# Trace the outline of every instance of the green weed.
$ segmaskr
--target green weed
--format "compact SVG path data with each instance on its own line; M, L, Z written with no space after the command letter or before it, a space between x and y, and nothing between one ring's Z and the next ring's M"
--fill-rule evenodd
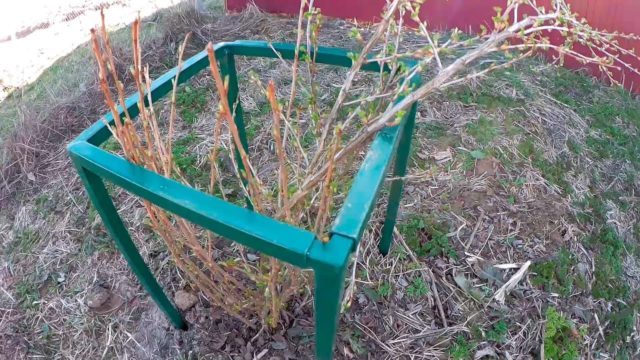
M582 101L595 91L596 85L592 78L584 74L558 67L556 73L552 76L549 77L551 83L549 87L551 90L551 95L557 100L575 109L579 108Z
M343 339L346 339L351 349L356 355L361 356L365 356L368 352L367 348L362 339L362 332L357 329L352 330L345 330L342 334Z
M571 139L569 139L566 144L568 149L574 154L577 155L581 155L583 151L583 146L579 143Z
M579 351L580 339L574 324L563 315L559 313L553 306L546 309L546 319L544 337L544 348L545 358L552 360L572 360L579 358Z
M412 298L421 298L429 293L429 289L427 285L421 276L417 276L412 282L411 285L407 287L407 295Z
M40 298L38 287L35 283L27 279L21 279L16 285L15 290L15 294L20 305L24 310L34 310L38 308L38 302Z
M640 308L639 303L623 304L625 305L619 303L614 305L614 308L603 317L609 322L606 333L605 338L608 346L618 346L626 343L628 337L632 335L635 330L635 326L637 313Z
M524 106L524 102L520 99L505 96L498 94L493 94L489 88L490 87L484 87L478 90L473 90L467 87L466 87L459 90L447 92L447 96L452 100L459 101L465 105L476 105L484 109L490 110L503 109L509 109Z
M211 96L207 88L196 88L194 89L189 86L186 86L176 93L176 106L181 118L188 124L194 124L199 114L203 113L207 108L207 106L211 100Z
M255 138L264 125L263 120L268 117L272 110L268 102L262 102L258 104L258 110L257 114L252 114L249 116L245 116L245 131L248 139L250 140ZM300 142L304 143L304 134ZM302 146L306 148L304 144Z
M12 255L17 254L30 254L35 247L40 241L40 234L36 231L30 228L26 228L19 231L14 232L14 240L7 246L6 250L6 254Z
M391 295L392 291L392 289L390 283L386 282L381 282L378 287L377 292L380 297L385 298L389 297Z
M625 159L636 165L640 165L640 146L633 135L626 130L610 123L597 127L599 131L598 135L591 135L587 137L586 142L587 147L593 152L598 159Z
M113 241L108 238L92 236L87 236L82 243L81 251L84 256L90 256L97 252L113 252L115 249L113 245Z
M605 89L606 93L604 97L599 98L578 110L581 115L590 117L595 120L595 126L601 126L619 119L624 123L629 125L640 126L640 103L631 95L627 91L620 87Z
M573 189L569 183L565 180L564 175L569 169L569 165L561 161L552 162L544 158L542 153L535 145L533 139L529 138L518 144L517 149L524 158L530 160L533 166L537 168L545 179L557 186L565 192L569 194L573 193Z
M496 343L501 344L506 342L506 337L508 330L508 325L504 320L500 320L493 325L491 330L486 332L486 340Z
M508 113L505 117L503 124L505 131L506 135L511 137L524 134L524 129L520 126L516 124L519 122L525 120L524 115L520 114L521 113L515 110Z
M624 89L618 88L607 88L604 94L577 109L578 114L593 120L589 125L592 132L586 140L587 147L600 159L624 159L634 163L636 167L640 166L640 145L628 127L633 125L636 129L640 128L640 103Z
M623 269L622 260L624 252L624 244L623 240L619 238L615 230L607 225L602 228L596 235L590 237L587 241L591 248L599 253L596 259L594 278L594 282L592 288L592 293L594 297L612 301L616 299L627 299L629 295L629 287L623 276Z
M531 269L537 274L531 278L533 285L544 287L545 291L554 292L558 293L565 297L570 295L573 288L573 277L571 271L576 261L569 251L565 249L561 249L557 256L552 260L534 264Z
M101 145L101 148L108 151L113 153L118 152L121 148L120 144L118 142L114 137L111 137Z
M174 161L176 166L187 180L194 186L206 186L208 183L209 173L197 167L198 157L193 153L192 148L198 139L194 133L191 133L186 136L177 140L173 143L172 152Z
M41 216L46 218L49 214L55 210L58 205L48 194L44 193L37 196L34 201L36 208L36 212Z
M427 219L420 217L413 217L406 223L400 226L400 230L404 235L408 245L419 256L427 256L431 257L440 256L445 256L457 259L457 253L449 241L447 236L448 228L446 224L437 222L432 219Z
M582 200L576 203L576 207L577 206L583 209L583 211L579 213L577 217L580 222L593 224L602 223L606 223L606 214L608 210L606 204L602 201L600 197L589 195Z
M615 305L613 310L606 313L603 317L609 324L607 327L605 338L607 345L613 348L618 347L618 358L622 358L622 353L631 353L635 352L632 344L627 343L627 338L632 335L635 329L636 318L639 307L637 303L632 303L628 305L624 305L619 303Z
M487 79L486 86L499 85L500 82L504 83L505 82L509 84L517 93L522 95L526 97L531 97L533 94L529 86L526 85L525 81L523 81L520 71L514 71L514 69L504 69L493 72Z
M475 345L468 341L464 336L460 335L456 337L455 341L448 350L449 356L451 359L458 360L463 360L472 358L472 352L475 347Z
M487 152L477 149L467 152L463 152L456 156L456 158L460 158L461 162L460 169L463 171L468 172L474 170L477 160L481 160L487 157Z
M429 123L420 124L418 130L425 133L426 137L430 139L438 139L447 135L447 128L443 125L439 123L435 122L427 122Z
M393 246L391 252L391 256L395 257L399 260L401 261L405 261L408 257L408 255L406 251L403 247L397 246Z
M500 132L499 129L494 121L484 116L480 116L476 122L468 124L466 128L468 133L476 139L480 144L485 145L489 144L492 141L498 136Z

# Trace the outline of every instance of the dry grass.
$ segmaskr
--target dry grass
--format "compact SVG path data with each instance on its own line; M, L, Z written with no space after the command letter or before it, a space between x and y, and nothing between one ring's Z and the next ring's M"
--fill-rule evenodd
M590 116L580 113L593 96L616 101L611 91L595 83L574 98L586 101L571 107L560 102L553 91L559 70L535 60L491 77L488 84L472 84L434 97L420 107L410 171L394 247L389 257L380 257L376 247L382 220L380 211L374 213L355 260L339 336L337 357L382 359L447 357L467 344L469 357L480 351L517 359L537 356L545 334L545 309L552 305L585 330L579 341L583 358L600 351L602 358L613 358L616 348L628 346L630 358L637 356L637 331L611 348L604 339L620 324L610 317L621 303L592 296L600 250L584 240L609 222L625 241L623 278L630 284L630 305L637 297L640 284L637 242L639 180L624 177L635 165L620 159L600 159L589 149L588 138L595 133ZM308 358L312 355L313 320L310 288L284 311L283 326L271 332L249 330L201 298L195 307L184 314L192 327L189 332L174 331L144 292L114 248L86 198L64 151L64 143L103 112L95 79L87 74L87 95L85 108L70 100L50 103L50 109L65 109L66 118L48 112L43 119L34 116L35 111L25 111L26 124L40 121L44 136L39 131L17 132L13 144L7 145L13 155L10 168L0 213L0 353L9 358L40 356L48 358L198 358L270 356ZM143 45L143 54L159 53L157 57L145 57L155 75L173 65L175 48L188 30L194 32L187 56L210 42L246 38L294 41L296 21L251 11L217 18L198 15L185 7L158 17L158 38ZM142 254L168 293L192 289L174 266L162 241L154 236L137 199L116 189L112 194ZM264 183L278 183L270 125L271 114L262 110L268 105L258 86L247 85L240 97L254 130L250 153ZM567 295L534 283L536 265L556 257L563 247L576 257L570 266L571 277L584 276L585 288L575 283ZM194 154L196 167L207 169L214 124L203 114L191 126L177 120L175 139L194 136L187 149ZM289 97L284 85L290 81L290 66L277 61L239 60L241 82L251 84L251 69L264 85L273 79L280 99ZM359 45L348 38L349 23L328 20L320 33L322 44L352 48ZM121 306L108 314L98 314L86 305L87 296L99 285L123 300ZM489 300L527 259L535 264L507 297L505 305ZM582 220L582 215L599 211L579 204L590 197L604 197L605 191L617 191L625 202L610 196L604 200L603 221ZM227 154L218 166L230 200L242 201L241 191L229 185L233 177L231 160ZM344 80L344 72L317 69L324 76L319 93L331 93ZM438 237L435 227L443 231L449 247L430 257L424 247ZM212 80L205 74L189 83L192 90L203 88L212 93ZM122 75L130 61L127 50L114 48ZM560 160L568 164L563 175L568 187L556 177L551 166ZM221 153L229 154L230 139L223 134ZM540 155L525 154L528 140L539 150ZM221 255L229 249L224 239L219 239ZM158 104L160 113L166 115L169 104ZM501 322L507 323L507 331L500 331ZM426 226L413 222L421 218ZM491 121L479 123L481 116Z

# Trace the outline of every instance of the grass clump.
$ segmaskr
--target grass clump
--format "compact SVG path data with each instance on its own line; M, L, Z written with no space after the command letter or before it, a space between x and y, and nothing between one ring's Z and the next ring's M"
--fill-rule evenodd
M475 105L481 108L489 110L506 109L510 109L524 106L524 102L519 99L492 93L491 90L486 87L481 88L479 91L475 91L467 87L458 91L450 92L449 91L448 96L451 100L455 100L459 101L465 105Z
M553 259L532 265L532 271L537 274L532 278L532 283L537 286L542 286L546 291L558 293L565 297L570 295L573 288L574 279L572 273L572 268L575 264L575 259L567 249L561 249L557 256Z
M603 316L604 319L609 323L605 335L605 339L608 346L612 348L613 351L617 351L617 358L625 358L624 356L635 352L634 346L628 342L628 338L632 335L635 329L636 318L639 306L638 303L632 303L630 304L619 304L615 305L614 309Z
M111 137L101 145L101 148L108 151L113 152L117 152L122 149L121 148L121 147L117 140L113 137Z
M187 181L195 186L205 187L208 182L208 174L198 167L198 156L191 150L197 141L197 137L193 132L184 137L176 140L172 148L172 152L174 160L176 166Z
M605 226L597 234L593 236L587 241L594 250L599 251L599 255L596 259L596 263L594 275L594 282L592 288L592 293L594 297L611 301L618 299L626 299L629 295L629 288L623 277L623 267L622 260L624 253L624 244L623 240L619 238L615 230L609 226Z
M544 158L543 154L536 146L533 139L529 138L518 144L517 149L524 158L530 160L532 165L538 169L546 180L562 189L565 193L569 194L573 193L573 189L563 176L569 170L567 165L561 161L552 162Z
M467 127L467 132L477 140L480 144L485 145L489 144L493 140L499 135L499 130L496 124L493 120L488 118L484 116L480 116L476 122L468 124Z
M556 73L550 77L551 83L549 87L551 90L551 95L557 100L572 108L577 109L580 107L582 99L593 93L596 85L593 79L582 73L558 67Z
M184 121L188 124L193 124L196 122L198 115L205 111L210 101L210 94L208 88L192 88L188 86L184 86L183 91L176 92L176 106L183 121Z
M8 245L5 250L5 254L12 256L19 254L30 254L35 247L39 243L40 239L40 234L32 228L26 228L21 230L14 232L14 240L10 243Z
M508 325L504 320L500 320L494 324L490 330L486 332L486 340L496 343L501 344L506 342L506 337L508 330Z
M580 115L591 120L589 126L591 133L586 139L586 146L600 159L624 159L640 166L640 146L630 131L626 127L640 127L640 105L635 98L625 90L619 87L598 89L597 83L587 76L583 74L559 68L556 74L552 77L551 94L555 99L569 106ZM570 146L571 151L582 150Z
M457 259L457 253L450 243L447 235L448 227L445 223L439 223L432 219L427 219L420 217L413 217L406 223L400 226L400 230L404 235L407 241L407 245L419 256L426 256L430 257L443 256Z
M413 281L409 287L407 287L407 295L412 298L420 298L428 294L429 292L429 288L428 288L426 283L422 277L418 277L413 280Z
M561 360L571 360L579 358L580 336L573 323L553 307L549 307L546 311L546 319L544 337L544 354L546 359Z
M577 218L580 222L587 223L596 224L601 223L605 223L606 219L606 214L608 210L606 205L601 198L593 195L587 195L582 201L577 202L577 206L584 210L577 214Z
M472 351L475 347L474 344L468 341L464 336L460 335L456 337L455 341L448 350L449 358L456 360L472 359Z
M384 282L380 283L377 289L377 294L382 298L388 298L392 293L392 288L390 283L388 282Z
M600 159L619 159L627 160L636 165L640 165L640 146L633 135L627 130L613 124L612 119L606 120L603 119L595 121L591 126L592 131L596 129L596 134L589 135L586 140L587 147Z
M24 279L17 283L15 289L15 293L17 297L17 300L23 310L34 310L38 308L38 302L40 298L40 294L37 285L32 281L28 279Z

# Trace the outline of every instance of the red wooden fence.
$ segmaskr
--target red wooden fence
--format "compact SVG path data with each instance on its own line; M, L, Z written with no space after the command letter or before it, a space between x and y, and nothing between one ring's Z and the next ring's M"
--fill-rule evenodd
M428 21L430 28L437 29L458 28L464 30L476 31L482 24L489 25L495 12L493 8L497 6L505 7L506 0L428 0L421 8L421 17ZM640 11L640 0L568 0L574 10L579 14L587 19L592 26L610 31L615 31L640 34L640 22L638 18ZM383 9L386 0L315 0L315 6L321 9L322 13L327 16L351 19L356 19L360 21L376 21ZM228 11L241 11L248 3L253 2L260 8L268 12L297 16L300 2L296 0L225 0ZM628 88L640 93L640 76L630 71L616 72L616 78ZM636 48L640 50L640 41L621 41L621 44L629 48ZM568 60L565 65L574 68L579 68L584 66ZM624 59L633 64L636 68L640 68L640 62L636 59ZM593 68L587 70L597 75Z

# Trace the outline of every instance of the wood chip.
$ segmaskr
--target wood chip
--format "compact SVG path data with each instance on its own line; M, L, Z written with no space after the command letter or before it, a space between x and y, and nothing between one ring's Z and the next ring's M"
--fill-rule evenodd
M493 298L500 303L504 303L506 295L515 287L524 276L532 262L527 260L522 266L499 290L495 293Z

